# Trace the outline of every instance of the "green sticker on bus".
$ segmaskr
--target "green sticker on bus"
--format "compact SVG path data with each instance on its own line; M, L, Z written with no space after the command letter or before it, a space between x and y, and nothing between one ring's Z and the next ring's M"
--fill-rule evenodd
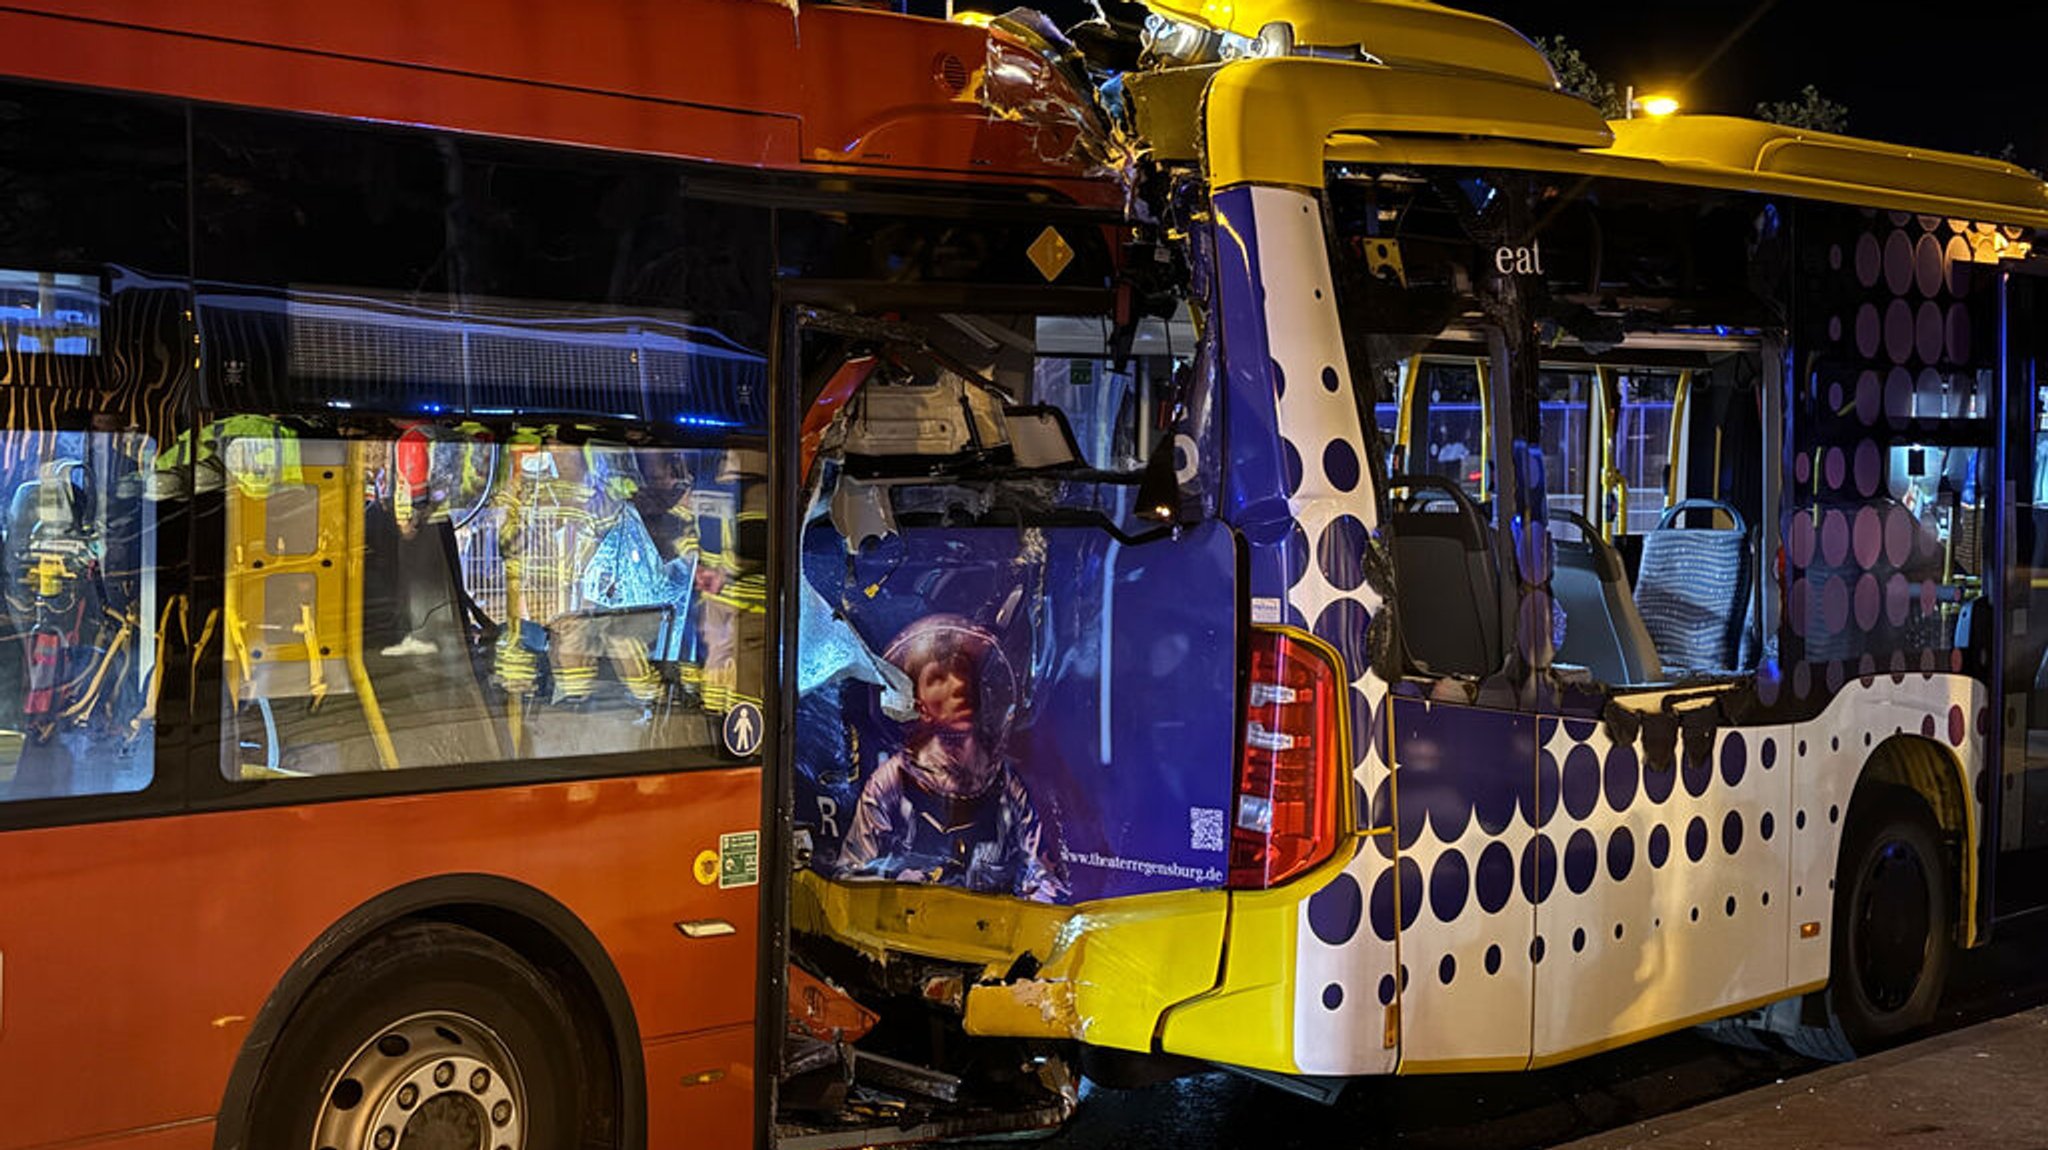
M723 889L756 885L758 881L758 831L721 834L719 854L719 887Z

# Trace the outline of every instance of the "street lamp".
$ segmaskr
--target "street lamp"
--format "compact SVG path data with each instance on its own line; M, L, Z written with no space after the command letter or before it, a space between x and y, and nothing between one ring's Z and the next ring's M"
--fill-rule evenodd
M1660 118L1669 116L1677 112L1680 107L1679 101L1673 96L1666 94L1651 94L1638 98L1633 84L1626 87L1625 118L1634 118L1638 112L1651 118Z

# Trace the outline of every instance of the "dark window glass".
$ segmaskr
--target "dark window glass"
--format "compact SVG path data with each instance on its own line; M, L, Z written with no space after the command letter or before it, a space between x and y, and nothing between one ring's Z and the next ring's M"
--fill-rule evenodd
M170 527L183 490L175 466L160 458L157 446L175 433L193 348L185 287L185 121L178 108L149 101L18 85L0 85L0 386L8 400L0 427L0 802L140 791L155 778L155 721L166 661L164 641L182 609L181 531Z
M402 131L209 111L197 117L195 133L201 310L209 345L208 397L216 405L291 414L353 409L440 414L598 417L694 429L765 429L770 234L767 208L688 198L686 171L672 164Z
M1627 487L1627 532L1637 534L1654 528L1666 504L1669 479L1671 441L1678 382L1677 374L1630 372L1620 376L1621 408L1614 458Z
M984 211L968 219L884 214L785 211L779 224L781 272L787 276L837 280L881 281L896 284L962 284L1106 288L1112 278L1106 230L1097 224L994 215Z
M1477 368L1465 363L1426 362L1421 372L1427 431L1422 457L1414 461L1414 469L1456 482L1478 501L1487 499L1484 462L1487 422Z
M1560 512L1587 514L1587 432L1594 381L1590 372L1545 369L1540 375L1540 431L1544 456L1547 506L1553 516Z

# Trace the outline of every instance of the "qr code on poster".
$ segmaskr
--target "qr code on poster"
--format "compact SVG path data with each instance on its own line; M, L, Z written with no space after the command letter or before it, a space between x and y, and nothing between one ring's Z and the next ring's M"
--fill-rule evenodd
M1191 850L1222 850L1226 848L1224 810L1213 808L1190 807Z

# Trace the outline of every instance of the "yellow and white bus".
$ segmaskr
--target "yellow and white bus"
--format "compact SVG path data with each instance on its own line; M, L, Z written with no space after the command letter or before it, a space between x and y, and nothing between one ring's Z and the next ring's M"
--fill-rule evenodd
M1142 238L1157 239L1124 274L1135 368L976 373L1057 328L891 310L950 362L859 393L811 477L802 580L830 631L864 661L798 700L796 944L858 995L916 1000L971 1035L1079 1045L1090 1069L1218 1063L1299 1084L1358 1075L1532 1069L1705 1022L1842 1058L1930 1021L1951 956L2042 901L2038 857L2048 838L2048 709L2035 690L2048 648L2048 408L2038 231L2048 225L2048 186L2013 165L1711 115L1603 122L1511 28L1417 0L1152 0L1140 64L1106 87ZM964 394L1006 398L1007 439L991 439ZM866 348L919 343L876 329Z

